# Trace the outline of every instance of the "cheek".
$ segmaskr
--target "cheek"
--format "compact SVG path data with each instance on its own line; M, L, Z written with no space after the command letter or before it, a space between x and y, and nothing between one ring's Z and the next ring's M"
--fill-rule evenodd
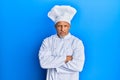
M60 32L61 31L60 28L56 28L57 32Z
M68 27L67 26L66 31L69 31L70 28Z

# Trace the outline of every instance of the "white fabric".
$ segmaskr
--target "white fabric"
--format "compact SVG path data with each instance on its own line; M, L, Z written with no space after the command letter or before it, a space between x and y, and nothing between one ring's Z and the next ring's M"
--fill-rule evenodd
M48 13L48 17L51 19L56 23L60 21L65 21L69 23L71 23L71 21L76 12L77 12L76 9L75 9L72 7L67 5L63 5L59 6L60 5L55 5Z
M79 72L81 72L83 68L85 58L84 53L84 47L82 41L75 37L69 33L68 35L63 38L60 38L56 35L58 34L53 35L49 37L44 40L41 47L39 51L39 54L40 64L42 68L47 69L47 76L46 80L79 80ZM65 63L65 60L67 55L71 55L73 57L72 61L70 61L67 63Z

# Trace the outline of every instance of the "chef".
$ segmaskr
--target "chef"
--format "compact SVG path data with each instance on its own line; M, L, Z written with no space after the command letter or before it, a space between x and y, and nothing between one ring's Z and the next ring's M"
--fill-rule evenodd
M74 16L76 13L77 12L76 9L68 5L56 5L48 12L48 16L55 24L56 34L50 36L44 39L40 48L39 52L39 56L40 64L43 69L47 69L47 75L46 80L79 80L79 72L81 72L83 68L85 59L84 50L84 46L81 40L78 38L74 36L69 32L71 25L71 21Z

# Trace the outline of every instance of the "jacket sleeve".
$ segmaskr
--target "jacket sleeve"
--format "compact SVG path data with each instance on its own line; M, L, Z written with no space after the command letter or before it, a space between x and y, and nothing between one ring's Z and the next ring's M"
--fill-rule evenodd
M76 44L74 49L73 52L72 58L73 57L72 61L70 61L65 64L65 63L61 66L57 68L56 69L58 73L67 73L80 72L82 71L85 59L84 51L84 47L81 41L76 42L78 43L74 43Z
M64 64L64 62L66 58L66 56L58 56L52 55L52 52L50 48L51 48L49 44L49 41L48 40L44 40L40 48L39 53L39 58L41 67L45 69L52 68L56 68Z

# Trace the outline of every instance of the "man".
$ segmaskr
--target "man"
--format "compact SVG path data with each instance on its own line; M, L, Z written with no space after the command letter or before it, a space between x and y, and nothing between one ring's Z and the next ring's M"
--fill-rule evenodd
M73 7L69 6L61 5L63 6L55 5L48 14L48 17L54 21L55 23L55 28L57 32L57 34L51 36L45 39L44 40L39 51L39 54L40 64L42 68L47 69L47 79L45 80L79 80L79 72L81 72L83 68L85 58L84 53L84 47L82 41L76 37L70 34L69 30L70 28L71 20L75 14L76 12L76 11Z

